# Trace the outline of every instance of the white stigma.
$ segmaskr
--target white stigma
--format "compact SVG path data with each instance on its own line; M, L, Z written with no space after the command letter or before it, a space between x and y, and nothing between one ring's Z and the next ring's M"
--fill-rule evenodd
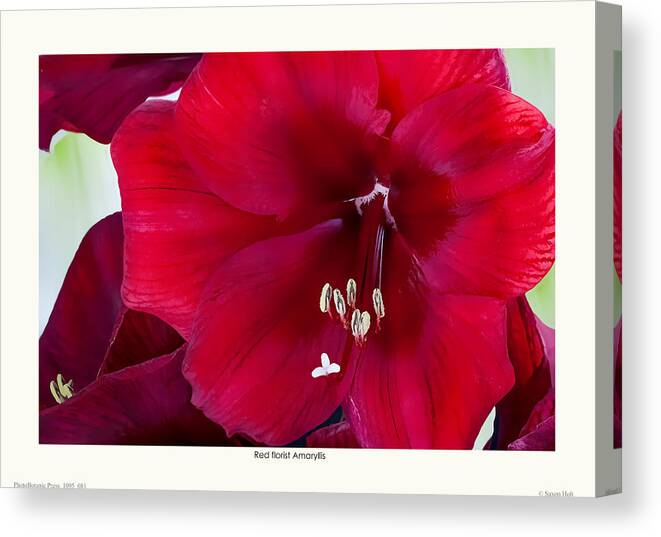
M326 313L329 311L330 307L331 296L333 295L333 289L329 283L325 283L322 289L320 299L320 309L322 313Z
M341 369L339 364L335 363L331 363L328 354L324 352L321 355L321 366L317 367L312 370L311 375L314 378L318 378L324 376L329 376L330 374L334 374L339 373Z
M356 302L357 290L357 286L356 281L352 278L350 278L347 283L347 303L351 308L355 308Z

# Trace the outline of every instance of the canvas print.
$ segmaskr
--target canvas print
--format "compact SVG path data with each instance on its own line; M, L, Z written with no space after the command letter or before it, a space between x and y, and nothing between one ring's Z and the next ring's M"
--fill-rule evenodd
M555 450L554 264L555 260L554 50L550 49L437 50L66 55L39 57L40 262L39 435L42 444L180 445L193 446L514 450Z

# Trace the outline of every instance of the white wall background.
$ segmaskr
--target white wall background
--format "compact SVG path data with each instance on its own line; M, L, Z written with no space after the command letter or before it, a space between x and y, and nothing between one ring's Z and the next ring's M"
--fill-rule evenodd
M538 498L441 497L356 495L211 493L0 490L0 533L13 536L59 534L99 536L148 535L196 537L200 535L336 536L381 535L516 536L520 535L549 536L628 536L661 534L659 508L661 426L658 413L661 408L661 349L657 347L661 321L661 255L659 251L661 226L661 169L658 156L661 143L660 112L661 2L654 0L624 0L624 106L625 113L624 208L624 237L627 279L624 309L627 320L626 339L624 442L625 494L598 500ZM0 9L100 7L140 7L155 6L289 3L316 3L287 0L268 2L257 0L194 1L170 0L58 0L0 0ZM384 480L388 480L388 468L383 469Z

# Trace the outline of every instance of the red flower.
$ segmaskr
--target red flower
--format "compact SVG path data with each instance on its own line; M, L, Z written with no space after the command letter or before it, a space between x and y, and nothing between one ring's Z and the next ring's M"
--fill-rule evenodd
M231 434L237 432L270 444L287 444L317 426L341 404L362 447L468 448L490 410L513 387L514 373L507 354L505 301L525 293L546 274L554 259L554 130L537 109L511 93L502 53L493 50L445 51L217 54L205 56L184 85L178 103L148 102L128 117L113 139L111 150L120 181L126 238L123 300L131 308L152 313L172 324L189 341L183 371L193 388L193 403Z
M40 340L40 442L76 444L204 444L225 445L232 443L221 429L190 404L191 388L181 374L181 364L185 350L182 338L171 328L154 316L127 309L121 302L120 289L122 278L122 223L120 214L116 213L93 226L84 238L69 269L49 321Z
M85 133L100 143L108 144L118 126L131 111L151 96L164 95L178 89L200 58L200 54L99 54L95 55L47 55L39 57L40 81L39 95L40 111L39 148L48 151L52 136L60 129Z

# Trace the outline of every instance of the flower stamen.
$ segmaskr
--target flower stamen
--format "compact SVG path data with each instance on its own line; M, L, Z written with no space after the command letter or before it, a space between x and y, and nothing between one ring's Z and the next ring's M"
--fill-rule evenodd
M365 311L361 313L360 324L361 322L361 338L364 340L370 327L371 321L371 317L369 312Z
M325 283L322 289L320 299L320 309L322 313L330 313L330 303L333 292L332 286L328 283Z
M365 311L361 312L359 309L355 309L352 315L351 322L351 331L358 345L362 347L365 345L367 333L370 327L371 319L369 312Z
M346 307L346 303L344 297L339 289L335 289L333 292L334 304L337 312L344 323L345 321Z
M360 310L356 309L352 314L351 325L351 330L354 338L359 339L361 336L361 329L362 331L361 322L361 314Z
M355 308L356 306L357 286L356 281L352 278L350 278L347 283L347 303L351 308Z
M380 324L381 320L385 315L385 309L382 292L378 287L373 290L372 297L373 305L376 316L377 322L377 332L380 328Z
M50 390L53 397L58 404L62 404L68 399L74 396L73 385L73 379L72 379L65 383L62 374L58 373L55 380L50 382Z

